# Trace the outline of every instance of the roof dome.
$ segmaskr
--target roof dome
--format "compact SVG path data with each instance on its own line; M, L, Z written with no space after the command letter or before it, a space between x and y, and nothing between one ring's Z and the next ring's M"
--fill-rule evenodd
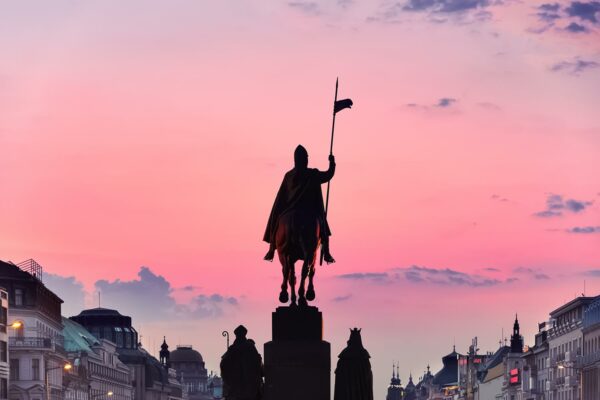
M79 315L77 316L123 316L117 310L98 307L99 308L94 308L81 311Z
M172 363L180 363L184 362L191 363L204 363L203 359L200 353L192 348L192 346L180 346L182 345L176 347L178 348L170 353L169 361Z

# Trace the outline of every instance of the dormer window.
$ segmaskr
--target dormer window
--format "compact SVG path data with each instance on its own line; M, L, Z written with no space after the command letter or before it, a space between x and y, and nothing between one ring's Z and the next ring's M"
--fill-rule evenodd
M23 304L24 297L24 293L23 289L17 288L14 292L14 302L15 306L22 306Z

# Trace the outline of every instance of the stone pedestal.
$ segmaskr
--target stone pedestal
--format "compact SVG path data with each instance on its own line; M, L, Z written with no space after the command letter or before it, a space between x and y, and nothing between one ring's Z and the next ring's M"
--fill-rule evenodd
M315 307L279 307L272 315L272 340L264 345L265 400L330 400L330 381L331 359L330 344L322 340L323 334L323 322L321 312Z

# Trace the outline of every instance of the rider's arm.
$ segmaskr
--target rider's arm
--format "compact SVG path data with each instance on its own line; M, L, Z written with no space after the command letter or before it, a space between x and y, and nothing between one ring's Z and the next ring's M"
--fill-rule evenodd
M335 162L335 158L332 154L329 157L329 168L328 170L323 172L319 170L319 179L321 183L325 183L332 179L335 173L336 164Z

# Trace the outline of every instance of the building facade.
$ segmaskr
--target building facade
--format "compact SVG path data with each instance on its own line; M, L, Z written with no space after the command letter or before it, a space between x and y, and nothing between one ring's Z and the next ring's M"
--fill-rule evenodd
M177 379L176 371L161 363L144 349L138 341L138 333L132 326L131 317L120 314L117 310L102 308L96 308L82 311L79 315L69 318L81 325L99 340L103 339L115 343L118 359L130 369L133 380L133 398L148 400L177 400L185 397L182 385Z
M9 363L8 334L8 310L9 306L8 301L8 292L2 288L0 288L0 400L4 400L8 399L9 377Z
M581 370L582 379L582 389L583 399L600 400L600 295L584 310L583 323L583 355L578 359L577 368Z
M197 400L212 399L213 396L208 387L208 376L203 359L200 353L193 349L191 345L178 345L174 351L170 352L169 361L169 366L176 371L177 377L183 386L190 400ZM163 346L167 345L165 340Z
M115 400L133 400L133 381L130 370L124 363L119 360L115 343L104 339L97 339L81 325L67 318L63 318L63 331L65 347L68 357L74 367L65 377L65 400L76 400L109 397Z
M63 371L68 362L63 346L61 311L62 300L43 285L42 278L42 267L32 259L17 265L0 261L0 286L6 288L9 306L7 322L9 341L8 349L10 355L9 400L58 400L64 398L63 387Z
M549 354L550 359L549 372L549 400L581 400L581 384L580 371L577 367L576 361L583 355L583 315L588 305L594 301L594 297L579 297L550 312L550 328L548 332Z

